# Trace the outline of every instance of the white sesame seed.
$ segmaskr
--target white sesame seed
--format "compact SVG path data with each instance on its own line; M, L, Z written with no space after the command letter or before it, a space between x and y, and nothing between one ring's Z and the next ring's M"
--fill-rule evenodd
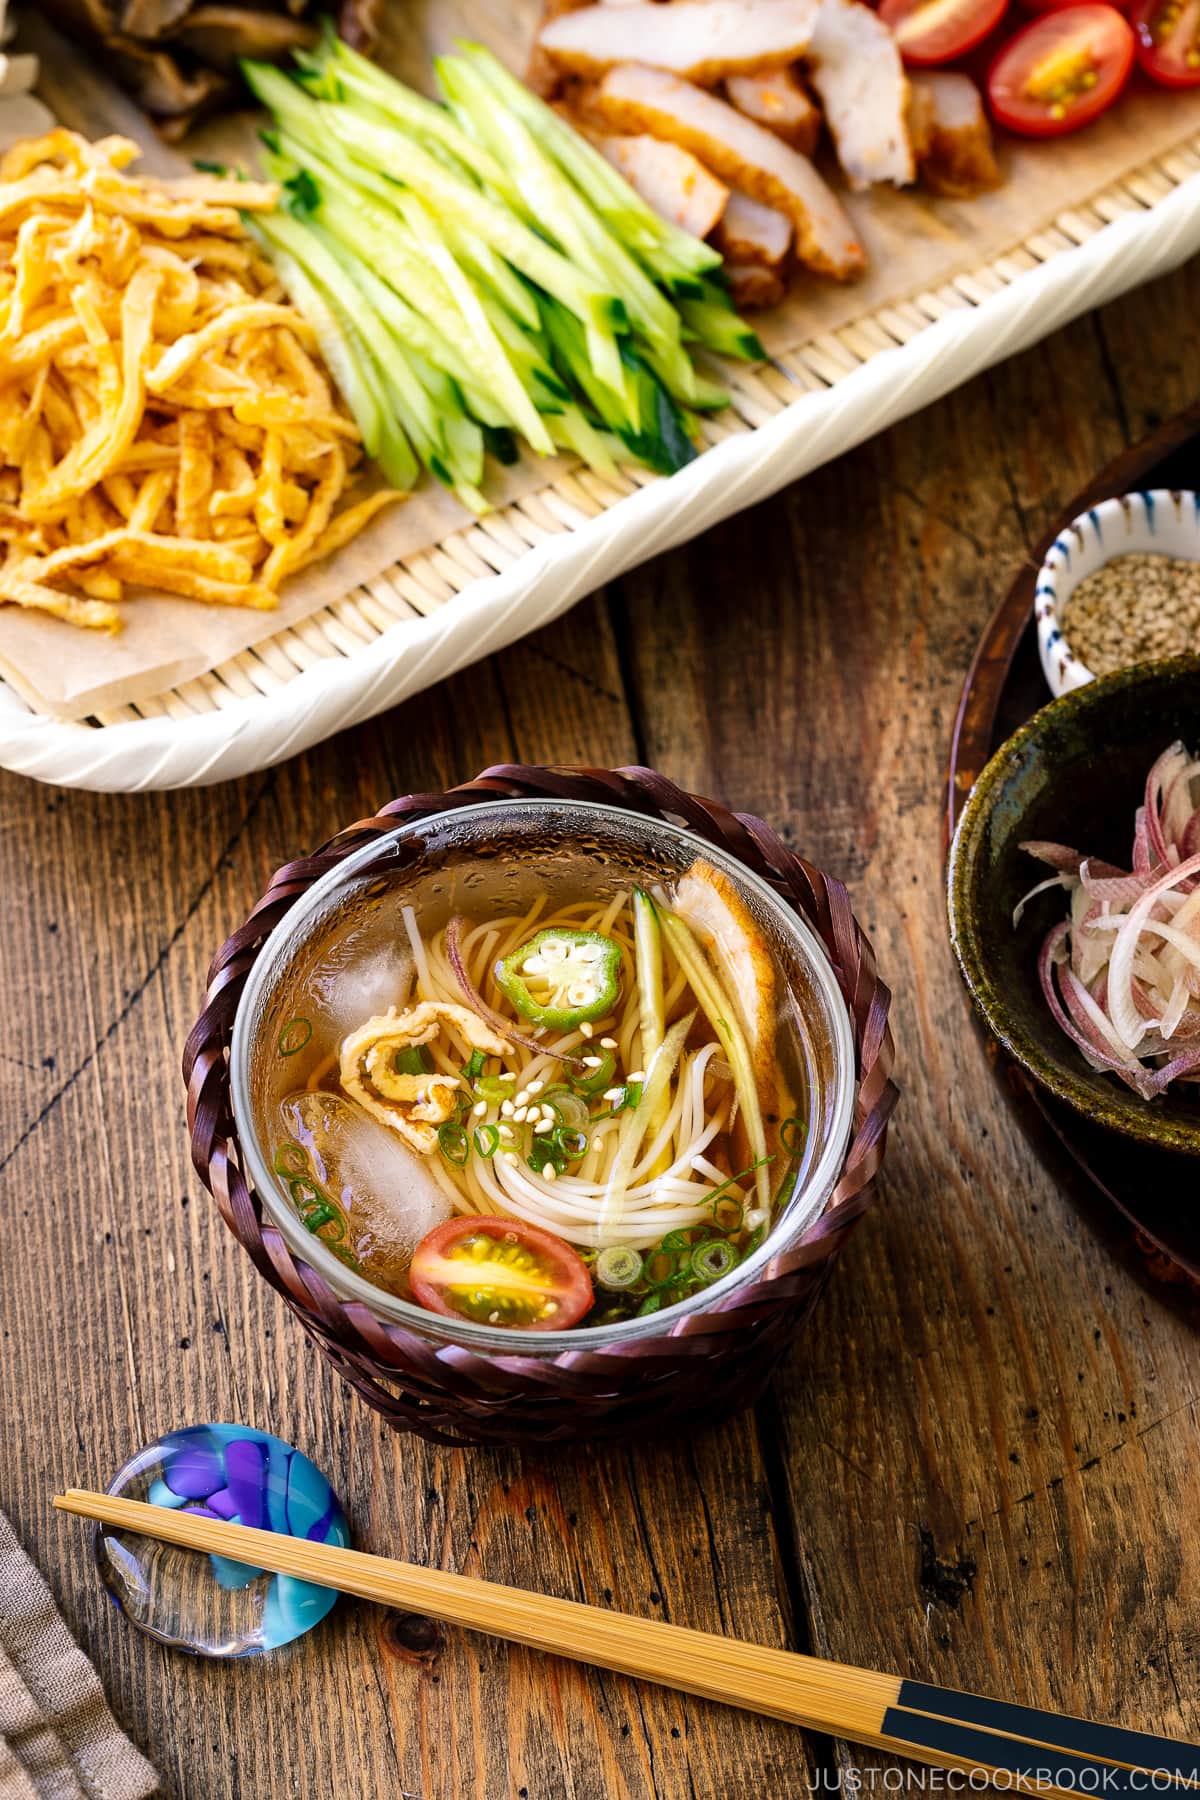
M512 1112L512 1117L514 1124L524 1123L527 1118L529 1109L525 1106L519 1106Z
M596 1056L587 1056L582 1059L584 1068L598 1068L603 1066L603 1058Z
M508 1142L513 1139L514 1135L512 1126L506 1123L501 1123L498 1129L500 1137L503 1141Z
M527 1104L529 1097L529 1091L527 1088L519 1091L515 1096L515 1104L517 1108Z
M485 1115L488 1109L486 1101L479 1101L472 1109L473 1116L481 1117Z
M500 1319L500 1313L494 1310L488 1315L490 1323L498 1323Z
M625 1091L623 1087L616 1087L605 1091L603 1098L608 1101L614 1103L624 1097Z
M513 1102L506 1098L501 1104L500 1112L503 1117L510 1118L514 1115L515 1108Z
M518 1164L520 1160L519 1155L514 1151L508 1151L504 1153L507 1161L513 1164Z
M628 1082L644 1082L645 1078L645 1071L638 1070L629 1074L626 1078Z
M593 1035L593 1027L589 1022L583 1021L580 1026L581 1035L586 1039L590 1039Z
M557 1116L553 1107L547 1103L542 1103L540 1108L542 1118L554 1122Z
M542 1172L546 1181L552 1181L556 1179L557 1173L555 1166L551 1163L547 1163Z
M525 1092L529 1095L535 1095L541 1092L546 1085L544 1080L538 1079L528 1083Z
M599 1040L601 1047L605 1049L614 1050L618 1047L618 1040L612 1037L605 1037Z
M553 1118L549 1119L542 1118L533 1126L533 1130L536 1135L541 1135L549 1132L553 1129L554 1123Z

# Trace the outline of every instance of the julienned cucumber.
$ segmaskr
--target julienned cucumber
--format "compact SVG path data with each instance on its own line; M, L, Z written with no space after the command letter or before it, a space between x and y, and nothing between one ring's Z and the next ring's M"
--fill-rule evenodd
M693 367L694 347L751 359L761 354L757 339L731 308L714 251L658 217L593 148L477 45L436 64L444 105L414 93L328 33L317 50L299 55L294 76L255 61L242 64L248 83L275 118L266 141L270 173L284 184L284 210L258 222L257 233L297 306L309 317L370 450L395 485L412 486L419 462L477 513L488 505L480 489L485 450L512 461L518 436L540 454L565 447L602 472L631 457L668 474L695 456L696 414L729 403L724 390Z

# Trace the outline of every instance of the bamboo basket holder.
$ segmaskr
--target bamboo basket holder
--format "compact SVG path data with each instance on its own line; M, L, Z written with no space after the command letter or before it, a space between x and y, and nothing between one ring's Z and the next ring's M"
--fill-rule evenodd
M788 849L763 821L684 791L651 769L554 769L501 764L447 793L408 795L342 831L311 855L283 865L245 921L222 946L211 964L205 1005L188 1037L183 1062L193 1163L231 1231L343 1378L394 1427L446 1444L511 1444L623 1437L651 1427L713 1417L754 1399L819 1294L845 1242L869 1206L897 1091L890 1077L895 1053L888 1021L890 997L843 885ZM315 881L353 852L398 825L497 798L598 802L683 825L757 874L815 930L827 952L852 1020L858 1091L851 1140L839 1179L822 1215L747 1282L705 1309L608 1345L560 1354L488 1354L460 1345L435 1343L399 1324L385 1323L360 1302L340 1299L316 1269L292 1254L247 1179L232 1110L228 1056L235 1015L249 971L269 934Z

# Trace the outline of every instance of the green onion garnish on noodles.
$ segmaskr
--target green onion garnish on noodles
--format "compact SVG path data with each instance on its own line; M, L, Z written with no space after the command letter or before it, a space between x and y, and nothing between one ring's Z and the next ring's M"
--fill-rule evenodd
M634 1287L643 1273L643 1259L639 1252L631 1247L615 1245L604 1248L597 1255L594 1266L594 1278L601 1287L614 1291L620 1291Z
M470 1142L463 1126L456 1121L447 1121L438 1128L437 1137L439 1149L447 1162L456 1167L463 1167L467 1164L470 1153Z
M660 1290L672 1284L678 1277L681 1271L682 1254L676 1251L664 1250L661 1246L647 1253L643 1267L643 1276L648 1286L653 1290Z
M280 1144L275 1151L273 1165L277 1174L286 1179L306 1174L309 1168L309 1156L303 1145L294 1141L287 1141Z
M731 1193L717 1196L712 1205L711 1212L713 1223L719 1231L726 1234L735 1232L741 1229L744 1221L744 1207Z
M605 1049L594 1050L585 1045L588 1057L599 1057L599 1066L592 1068L583 1068L572 1076L573 1085L579 1092L590 1096L602 1093L610 1087L616 1070L616 1060L612 1051Z
M667 1254L680 1254L689 1252L696 1241L696 1228L686 1227L675 1229L665 1234L655 1248Z
M310 1043L313 1033L311 1021L304 1017L295 1017L284 1026L278 1041L278 1052L281 1056L288 1057L296 1054Z
M323 1188L308 1176L299 1176L291 1179L288 1184L291 1197L296 1207L302 1214L314 1205L327 1205L329 1198Z
M501 1102L512 1097L515 1091L516 1079L511 1073L497 1076L481 1075L475 1079L475 1093L482 1099L495 1102Z
M779 1138L784 1149L790 1156L799 1156L804 1149L807 1139L807 1123L796 1115L792 1115L782 1121L779 1128Z
M500 1147L500 1135L496 1125L489 1123L476 1128L473 1134L475 1148L480 1157L486 1159L494 1157Z
M470 1082L475 1082L483 1075L486 1063L486 1055L481 1049L474 1049L463 1069L463 1077Z
M709 1285L730 1272L740 1260L736 1250L726 1239L715 1239L697 1245L692 1251L689 1266L690 1272L702 1285Z

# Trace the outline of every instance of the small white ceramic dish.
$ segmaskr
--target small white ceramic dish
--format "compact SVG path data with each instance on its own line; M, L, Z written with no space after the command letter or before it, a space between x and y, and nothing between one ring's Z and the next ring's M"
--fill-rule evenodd
M1162 554L1190 561L1200 561L1200 495L1192 491L1159 489L1117 496L1081 514L1055 539L1038 574L1034 606L1040 658L1047 682L1056 697L1093 680L1093 674L1075 654L1061 629L1061 613L1077 585L1106 563L1122 555L1138 553Z

